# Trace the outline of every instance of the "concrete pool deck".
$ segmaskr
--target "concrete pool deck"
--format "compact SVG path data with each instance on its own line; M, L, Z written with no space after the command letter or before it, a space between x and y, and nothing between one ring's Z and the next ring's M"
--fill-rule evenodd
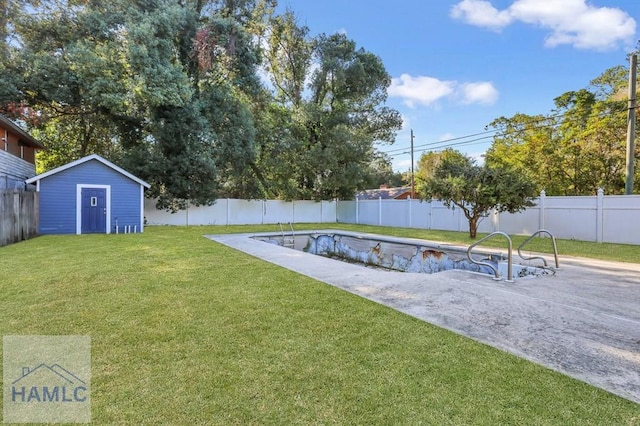
M512 283L493 280L490 276L461 271L448 271L430 275L384 271L329 259L252 239L253 234L206 235L217 242L387 306L404 313L540 364L633 401L640 403L640 265L560 256L560 270L553 276L519 279Z

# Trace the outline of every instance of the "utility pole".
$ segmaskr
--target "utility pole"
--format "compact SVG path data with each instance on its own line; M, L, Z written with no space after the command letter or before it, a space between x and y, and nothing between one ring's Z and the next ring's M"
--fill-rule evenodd
M628 124L626 152L626 171L625 194L630 196L633 192L634 178L635 148L635 129L636 83L636 78L637 58L637 54L632 54L630 60L629 90L628 111Z
M411 199L415 199L415 189L414 170L414 136L412 128L411 131Z

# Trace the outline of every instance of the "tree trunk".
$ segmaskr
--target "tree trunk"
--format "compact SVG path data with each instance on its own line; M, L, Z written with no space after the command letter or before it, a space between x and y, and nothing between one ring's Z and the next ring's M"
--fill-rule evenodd
M472 217L470 218L469 219L469 234L471 239L476 239L478 224L478 217Z

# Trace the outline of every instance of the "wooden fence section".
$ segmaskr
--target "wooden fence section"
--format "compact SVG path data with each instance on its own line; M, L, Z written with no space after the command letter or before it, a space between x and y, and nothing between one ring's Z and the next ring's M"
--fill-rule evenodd
M2 190L0 193L0 247L17 242L28 239L37 235L38 223L38 193L18 190Z

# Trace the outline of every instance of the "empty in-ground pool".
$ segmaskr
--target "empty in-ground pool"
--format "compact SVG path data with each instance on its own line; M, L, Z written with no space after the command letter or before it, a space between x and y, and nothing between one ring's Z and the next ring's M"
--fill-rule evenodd
M455 269L490 275L509 280L553 274L553 269L545 267L521 264L512 264L511 278L508 273L509 253L505 255L501 253L476 250L471 254L467 248L436 243L423 240L397 238L371 234L362 234L345 231L325 231L283 233L260 234L253 237L258 240L303 251L309 253L372 267L404 272L430 274Z

